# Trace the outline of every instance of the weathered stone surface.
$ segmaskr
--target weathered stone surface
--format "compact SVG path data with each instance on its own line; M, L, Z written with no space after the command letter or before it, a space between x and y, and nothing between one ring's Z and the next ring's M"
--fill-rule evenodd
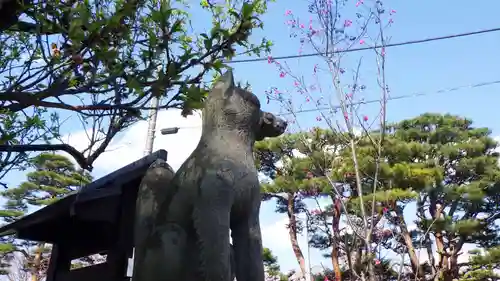
M158 160L150 166L139 186L136 207L134 233L134 238L135 252L134 261L133 280L149 280L148 275L151 270L156 270L156 268L163 266L163 252L161 248L161 243L157 241L156 232L155 221L158 214L159 207L164 201L172 198L174 194L173 190L168 187L175 174L172 168L164 160Z
M157 174L153 168L144 179L144 189L148 186L162 188L166 191L143 191L138 198L138 220L146 220L147 222L138 221L136 232L136 262L134 268L134 281L167 281L171 280L200 281L232 281L232 269L238 281L264 281L261 233L259 222L259 215L261 199L260 186L252 152L254 142L268 136L273 137L282 134L286 128L286 123L272 114L261 111L258 98L250 92L235 87L232 72L228 71L216 84L205 102L202 116L203 120L202 136L197 147L172 178L172 173L164 169ZM229 243L229 229L232 233L233 247ZM230 257L233 249L234 260ZM148 183L151 179L156 183Z

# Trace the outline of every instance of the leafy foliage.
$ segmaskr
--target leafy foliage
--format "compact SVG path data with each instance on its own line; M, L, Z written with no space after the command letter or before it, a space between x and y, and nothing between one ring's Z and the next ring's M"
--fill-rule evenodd
M148 104L152 97L160 97L159 109L180 108L185 116L200 107L213 80L205 78L211 75L215 78L227 66L225 62L230 61L237 54L260 54L268 51L272 44L264 38L256 41L251 39L252 30L264 27L259 18L266 11L269 0L240 1L236 0L213 5L203 0L199 6L184 0L135 0L131 1L115 0L100 0L96 1L59 1L47 3L43 1L26 1L17 9L21 16L0 35L0 172L5 173L14 168L22 168L28 159L27 152L32 151L64 150L72 155L83 168L91 169L93 162L104 150L114 136L141 118L141 111L149 108ZM93 132L84 155L70 147L54 146L54 141L65 142L60 137L60 125L66 116L79 117L84 127ZM206 17L208 22L196 22Z
M28 213L34 207L42 207L51 204L92 181L91 176L86 172L77 170L69 159L63 156L55 154L42 153L30 160L30 164L35 170L27 174L27 181L22 183L17 187L8 189L2 192L2 196L8 201L4 204L4 209L0 211L0 215L5 223L12 223ZM2 268L2 273L7 274L12 260L15 259L15 255L21 255L24 261L23 268L17 269L26 271L33 275L37 276L37 281L45 274L51 249L50 245L19 240L14 237L4 237L0 246L0 252Z
M280 268L277 257L273 255L273 254L270 249L264 247L263 252L263 260L266 272L267 278L266 280L273 281L286 281L287 279L285 275L280 272Z
M277 197L279 193L290 192L302 201L300 210L308 215L307 226L310 233L310 246L326 251L325 256L331 258L334 278L349 280L358 278L366 268L365 262L376 260L375 267L376 275L391 280L399 275L391 269L399 264L381 258L382 252L409 257L410 264L401 271L405 278L417 278L417 280L451 279L476 280L494 280L499 239L498 218L500 169L498 163L497 142L490 137L490 131L486 128L474 128L471 120L453 115L423 114L417 117L388 125L380 152L374 144L381 138L378 130L356 137L356 159L353 159L352 147L345 142L345 136L317 128L307 132L264 141L256 145L256 156L260 163L260 170L273 179L263 184L263 190L268 193L264 199ZM461 262L465 244L481 247L485 252L474 255L469 262ZM372 227L370 231L370 243L376 245L373 253L366 253L363 241L366 231L363 226L362 219L367 220ZM402 214L410 203L416 204L415 221L410 223ZM429 261L420 261L415 251L420 249L429 252ZM356 187L358 181L354 175L355 165L359 165L361 194ZM317 209L309 210L302 200L316 202ZM364 219L360 210L362 202L368 214ZM317 202L320 198L330 202L326 207ZM282 210L283 203L278 200L277 211ZM409 229L409 223L416 224L416 229ZM382 157L380 162L376 161L379 152ZM386 269L380 271L383 263ZM376 190L372 189L376 181Z

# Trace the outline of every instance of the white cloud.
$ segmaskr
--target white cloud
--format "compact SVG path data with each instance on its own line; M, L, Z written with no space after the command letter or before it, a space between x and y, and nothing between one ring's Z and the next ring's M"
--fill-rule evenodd
M284 218L280 219L275 222L271 224L262 226L262 230L263 244L266 247L270 248L273 252L286 250L284 251L290 250L290 253L292 253L292 248L290 242L288 231L286 227L288 222L288 218Z
M293 253L292 248L290 243L289 234L287 227L288 221L288 216L284 215L279 215L277 219L272 223L261 226L262 230L263 242L264 246L277 251L290 250L290 253ZM318 198L317 204L314 200L308 199L304 200L309 210L318 209L320 208L323 209L330 204L331 204L331 200L328 198ZM304 249L307 247L307 240L305 234L301 235L299 233L298 237L298 241L301 248ZM305 214L300 214L295 218L304 222L306 218ZM274 201L270 201L265 204L274 204ZM287 196L284 193L283 196ZM262 216L267 214L261 214Z
M176 171L195 148L198 143L201 136L201 113L198 112L185 118L180 115L180 110L174 109L159 112L157 120L154 147L153 151L163 149L168 152L168 162ZM96 175L101 176L111 172L143 157L147 135L148 121L140 121L123 132L110 144L105 152L99 156L94 165ZM70 134L63 139L80 151L86 148L90 142L84 130ZM180 129L177 134L165 135L160 135L160 129L170 127L179 127Z
M299 267L292 248L287 227L288 219L286 216L270 224L261 226L263 246L269 248L273 254L277 256L282 271L286 272L290 270L298 270ZM299 245L302 250L304 256L307 260L307 240L305 235L301 235L299 234L297 238ZM262 216L266 214L261 214Z
M286 272L290 270L298 270L298 264L291 245L289 234L287 227L288 222L288 218L285 214L279 215L274 215L262 213L261 218L264 216L271 216L276 219L272 222L261 226L263 243L263 246L269 248L278 258L282 271ZM322 256L323 252L317 249L312 248L308 249L307 236L305 230L302 234L298 234L297 239L307 264L309 259L312 266L321 264L325 262ZM309 210L317 209L318 207L315 201L311 200L304 200ZM329 204L329 200L325 198L320 198L318 201L320 207L324 208ZM300 214L296 218L305 222L305 214ZM269 201L262 204L274 204L274 201Z

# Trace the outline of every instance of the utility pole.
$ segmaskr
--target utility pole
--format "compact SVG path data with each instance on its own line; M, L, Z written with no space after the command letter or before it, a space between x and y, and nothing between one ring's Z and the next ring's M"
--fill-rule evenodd
M150 106L151 108L149 113L148 128L145 147L144 152L144 156L146 156L152 153L155 135L156 128L156 124L158 112L159 103L159 99L157 96L153 96L151 100L151 104Z
M157 92L153 91L152 93L152 97L150 101L150 107L148 119L148 131L147 131L145 147L144 152L144 156L146 156L152 153L155 135L157 118L159 105L159 97ZM160 66L158 66L158 73L162 71L163 68Z

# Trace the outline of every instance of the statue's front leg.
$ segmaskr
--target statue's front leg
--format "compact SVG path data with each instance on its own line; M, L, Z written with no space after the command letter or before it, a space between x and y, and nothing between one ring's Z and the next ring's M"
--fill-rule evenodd
M262 257L262 242L260 225L259 220L259 208L255 209L247 217L239 218L240 219L232 224L231 231L235 254L236 276L237 281L265 281L264 267Z
M229 239L230 221L230 213L232 198L232 187L214 173L213 175L207 174L201 183L193 209L193 217L194 227L198 237L198 242L200 257L200 271L203 276L203 281L231 281L230 243Z

